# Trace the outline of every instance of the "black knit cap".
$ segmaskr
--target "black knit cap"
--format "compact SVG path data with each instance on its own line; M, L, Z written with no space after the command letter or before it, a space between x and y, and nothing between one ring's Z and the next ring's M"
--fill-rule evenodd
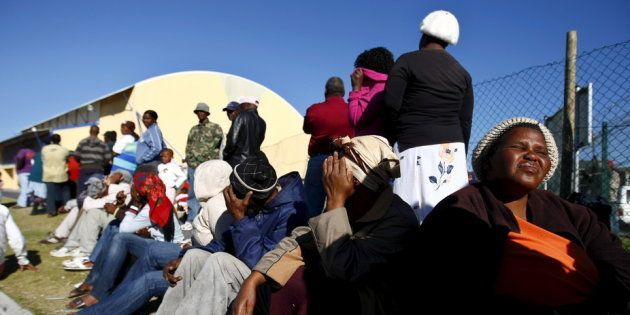
M241 199L251 190L253 193L252 198L260 200L266 199L273 191L277 183L277 176L275 170L264 156L248 158L241 163L235 166L231 175L230 176L230 181L233 190L237 197Z

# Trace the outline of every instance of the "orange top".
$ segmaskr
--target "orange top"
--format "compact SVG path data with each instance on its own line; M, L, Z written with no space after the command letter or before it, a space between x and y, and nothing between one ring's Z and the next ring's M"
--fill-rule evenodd
M599 279L597 268L582 248L568 240L517 217L517 222L521 228L521 233L509 232L504 249L504 253L497 280L496 291L498 295L509 297L531 305L548 306L552 307L564 305L578 304L589 299Z

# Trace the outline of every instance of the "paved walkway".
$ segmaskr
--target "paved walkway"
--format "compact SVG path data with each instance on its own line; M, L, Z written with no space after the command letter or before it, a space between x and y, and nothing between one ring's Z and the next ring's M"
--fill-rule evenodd
M31 312L22 308L14 301L0 290L0 315L31 315Z

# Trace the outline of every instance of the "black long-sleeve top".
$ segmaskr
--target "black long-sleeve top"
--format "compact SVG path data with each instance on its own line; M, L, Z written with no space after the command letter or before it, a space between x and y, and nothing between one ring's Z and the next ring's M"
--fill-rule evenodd
M421 50L403 54L396 62L389 74L385 90L386 111L388 115L387 122L389 131L398 145L401 152L409 148L427 145L456 142L463 142L467 149L470 136L474 102L472 80L468 72L445 50L421 49Z

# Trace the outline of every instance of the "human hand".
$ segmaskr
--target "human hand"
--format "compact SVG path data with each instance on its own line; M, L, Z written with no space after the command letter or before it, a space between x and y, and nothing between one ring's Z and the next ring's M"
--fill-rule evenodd
M38 271L38 269L30 263L29 264L21 265L19 265L19 270L22 271L30 270L36 272Z
M364 76L363 71L357 67L351 75L351 79L353 91L357 91L361 88Z
M143 227L135 232L135 234L141 237L145 238L149 238L151 235L150 230L149 232L149 227Z
M334 151L333 156L328 157L324 162L323 167L323 177L324 189L327 196L326 207L325 211L345 206L345 202L354 192L354 179L351 171L344 158L339 158L338 153Z
M257 287L265 283L266 279L263 274L257 271L253 271L247 279L243 283L240 290L233 303L232 311L232 315L249 315L253 314L256 302L256 297Z
M119 191L116 195L116 203L119 205L123 204L126 199L126 195L127 196L124 191Z
M104 206L105 211L109 214L112 215L116 212L117 208L117 206L111 203L106 203Z
M227 209L237 221L244 218L248 207L250 203L250 199L253 193L251 191L247 193L244 199L239 199L233 191L231 186L227 186L223 191L224 196Z
M163 275L164 279L168 282L171 287L173 287L183 278L180 276L174 276L174 274L181 262L182 258L178 258L171 260L163 269Z

